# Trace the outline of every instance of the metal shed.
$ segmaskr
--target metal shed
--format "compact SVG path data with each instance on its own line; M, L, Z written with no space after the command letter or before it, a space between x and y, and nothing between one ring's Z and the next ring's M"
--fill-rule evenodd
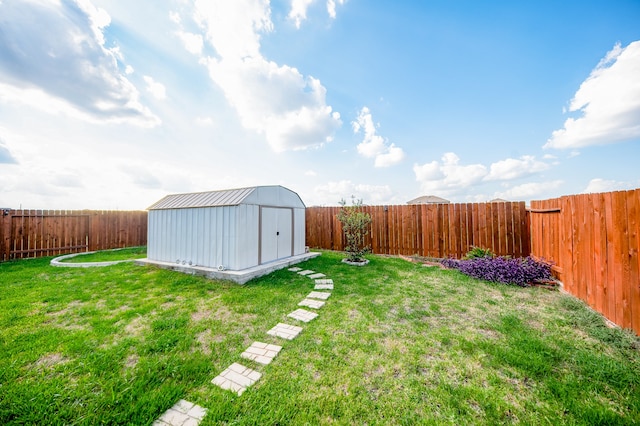
M298 194L281 186L257 186L245 188L196 193L168 195L149 207L147 261L153 263L163 263L181 267L207 271L229 272L246 270L297 257L306 253L305 242L305 206ZM217 274L206 274L217 277Z

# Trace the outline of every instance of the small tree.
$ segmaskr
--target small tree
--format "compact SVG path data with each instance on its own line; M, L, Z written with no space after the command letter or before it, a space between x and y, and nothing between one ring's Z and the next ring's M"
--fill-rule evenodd
M364 259L363 255L370 251L370 247L365 245L365 236L369 229L371 218L369 214L362 211L363 201L352 196L352 206L347 206L346 202L343 198L340 202L341 208L337 216L342 225L343 231L346 237L346 242L345 251L347 255L347 260L353 262L362 262Z

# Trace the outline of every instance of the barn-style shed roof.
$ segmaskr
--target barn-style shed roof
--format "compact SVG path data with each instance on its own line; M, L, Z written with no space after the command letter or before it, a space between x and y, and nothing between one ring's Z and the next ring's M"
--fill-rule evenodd
M300 198L296 193L281 186L258 186L252 187L193 193L176 194L168 195L150 206L147 210L161 210L170 209L193 208L228 206L236 206L242 204L262 204L274 206L300 207L305 208L304 204Z

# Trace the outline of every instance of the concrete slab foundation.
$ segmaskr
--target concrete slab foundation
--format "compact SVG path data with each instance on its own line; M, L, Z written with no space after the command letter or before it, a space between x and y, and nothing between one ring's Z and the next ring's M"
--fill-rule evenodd
M286 258L238 271L230 270L220 270L213 268L197 266L184 265L175 263L152 260L147 258L136 260L135 263L139 265L151 265L188 274L204 276L208 278L217 279L230 280L240 284L244 284L250 280L310 259L322 255L316 251L299 255Z

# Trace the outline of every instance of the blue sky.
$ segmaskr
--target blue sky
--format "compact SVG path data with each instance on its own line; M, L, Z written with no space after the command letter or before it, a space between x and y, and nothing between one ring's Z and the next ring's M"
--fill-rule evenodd
M640 1L484 2L471 1L387 2L354 0L157 0L152 3L115 0L0 0L0 207L40 209L143 209L167 194L266 185L282 185L296 191L307 205L333 205L354 195L368 204L402 204L420 195L435 195L457 202L487 201L496 198L528 201L586 192L640 188Z

